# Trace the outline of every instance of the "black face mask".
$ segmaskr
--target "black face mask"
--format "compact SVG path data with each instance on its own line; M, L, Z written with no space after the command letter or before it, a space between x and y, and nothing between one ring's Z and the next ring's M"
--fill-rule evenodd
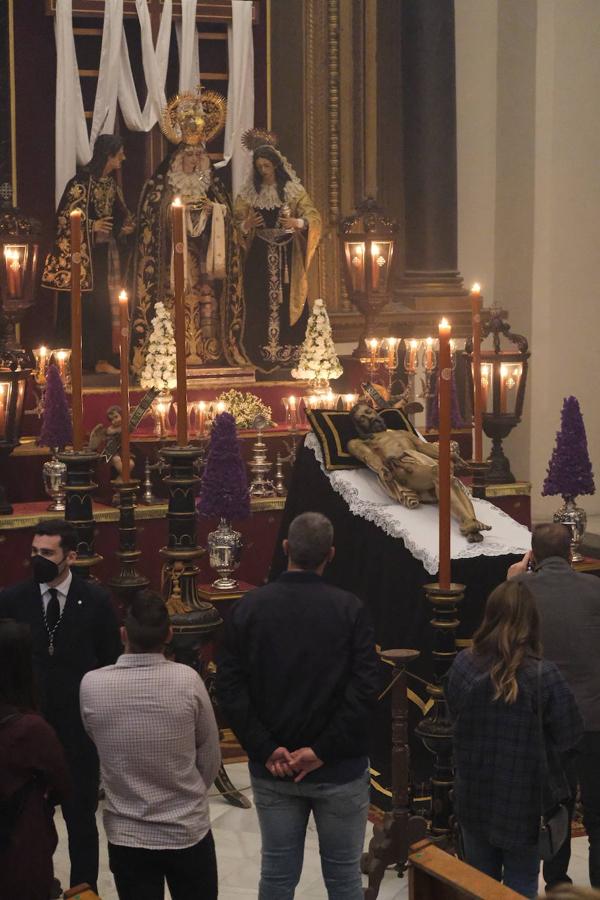
M47 584L59 577L60 573L59 566L53 561L41 555L31 556L30 561L34 581L39 584L43 583Z

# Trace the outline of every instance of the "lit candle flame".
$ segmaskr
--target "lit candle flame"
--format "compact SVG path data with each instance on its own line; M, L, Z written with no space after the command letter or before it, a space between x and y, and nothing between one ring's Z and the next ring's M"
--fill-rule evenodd
M479 295L481 291L481 287L480 283L476 282L472 285L471 289L471 293L475 295Z
M124 303L128 303L128 295L126 291L125 290L121 290L118 296L119 302Z
M175 207L182 207L182 202L180 197L176 196L171 204Z

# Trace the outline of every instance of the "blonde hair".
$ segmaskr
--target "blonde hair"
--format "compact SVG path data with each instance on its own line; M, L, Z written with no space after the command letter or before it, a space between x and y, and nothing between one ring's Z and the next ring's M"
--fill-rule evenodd
M533 596L524 583L516 580L509 580L494 589L488 598L482 623L473 638L473 653L489 663L489 672L494 690L494 700L502 700L510 705L516 701L519 692L517 673L527 655L541 656L541 647L539 637L539 616Z

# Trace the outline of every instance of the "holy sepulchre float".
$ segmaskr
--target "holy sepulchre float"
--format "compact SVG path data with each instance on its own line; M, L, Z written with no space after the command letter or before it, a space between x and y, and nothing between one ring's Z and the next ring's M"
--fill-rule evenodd
M246 97L248 59L235 57L226 96L198 86L198 61L182 52L178 94L166 102L168 22L153 55L146 45L144 69L154 73L143 110L122 66L116 83L102 69L104 100L90 110L88 134L81 95L70 81L74 34L59 5L57 11L58 82L74 104L48 125L47 139L56 134L56 185L56 220L50 203L40 224L14 208L6 189L0 221L3 344L0 374L0 448L5 495L0 518L4 586L20 579L33 525L41 519L65 516L79 529L79 570L110 584L121 603L142 584L163 591L176 629L179 655L191 661L199 640L211 639L233 600L284 568L281 541L293 516L306 510L322 510L334 523L337 553L326 577L359 595L371 611L379 646L421 650L411 669L411 716L438 765L437 828L447 828L449 735L440 683L457 647L466 642L478 623L486 596L530 545L529 485L515 480L501 442L521 418L529 354L526 339L512 333L500 309L484 310L478 287L469 296L458 277L421 301L399 304L393 285L399 236L394 222L370 199L342 220L331 180L321 179L314 150L301 180L289 159L302 158L300 146L285 146L285 156L271 127L254 128L254 104ZM389 694L378 707L373 751L374 783L383 807L389 800ZM196 499L207 460L218 451L232 463L212 470L211 517L197 516ZM414 782L425 782L431 765L415 752ZM243 26L252 40L257 4L247 4ZM483 432L494 441L489 461L483 458ZM220 26L206 32L226 36L232 8ZM246 468L250 516L246 507L241 459ZM165 155L157 124L172 147ZM147 132L143 163L139 132Z

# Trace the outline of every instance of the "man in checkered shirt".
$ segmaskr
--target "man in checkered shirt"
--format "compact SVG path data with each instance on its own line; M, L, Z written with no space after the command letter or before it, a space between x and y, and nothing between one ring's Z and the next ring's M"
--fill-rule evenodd
M208 792L221 765L218 732L211 704L202 680L192 668L165 659L164 647L173 637L168 614L160 595L144 590L134 597L121 634L126 651L114 665L87 673L81 684L80 699L83 724L98 750L105 793L104 824L108 839L109 860L120 900L163 900L165 878L173 900L186 900L200 895L204 900L217 898L217 873L214 843L209 824Z

